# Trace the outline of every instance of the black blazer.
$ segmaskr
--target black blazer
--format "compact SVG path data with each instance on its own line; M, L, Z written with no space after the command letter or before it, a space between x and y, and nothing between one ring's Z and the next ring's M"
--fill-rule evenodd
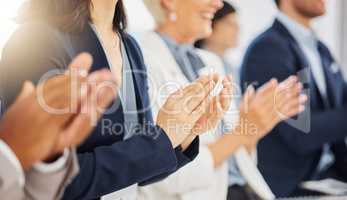
M242 85L251 83L255 83L259 86L274 77L281 81L291 75L295 75L299 74L301 80L305 85L309 92L310 105L305 119L295 125L304 129L299 130L285 123L280 124L267 136L261 141L258 148L259 158L259 168L272 189L277 196L285 196L292 195L298 185L305 180L313 179L315 174L315 170L320 159L324 144L331 144L337 160L335 168L346 177L346 173L343 169L343 164L346 164L346 155L347 157L346 145L343 141L347 135L347 90L346 83L343 78L341 72L334 69L332 65L335 61L328 49L323 43L319 42L319 49L323 57L323 63L328 93L329 105L326 104L319 91L310 71L307 67L309 67L308 61L297 42L283 24L276 20L271 28L266 31L254 40L248 49L244 59L241 73ZM308 134L301 130L308 130Z
M161 128L154 125L149 101L146 69L140 49L132 37L125 33L121 35L129 59L133 73L137 104L139 110L138 115L142 128L137 135L123 142L124 131L123 126L124 117L121 104L115 112L103 116L100 122L92 134L82 146L78 148L78 156L80 167L80 173L67 189L64 196L65 200L97 199L104 195L127 187L136 183L143 185L155 182L166 177L194 159L198 153L199 145L199 139L195 140L190 147L183 153L180 148L173 149L167 136ZM3 54L2 66L0 74L5 75L1 79L2 96L5 103L5 109L11 104L14 98L18 93L23 81L30 80L37 82L44 73L51 69L64 69L71 60L70 49L67 44L71 44L74 54L88 52L93 56L94 60L92 71L104 68L109 68L105 53L97 37L91 27L87 26L81 34L67 34L62 38L59 31L45 24L23 24L13 35L5 47ZM108 122L118 125L114 129L102 127Z

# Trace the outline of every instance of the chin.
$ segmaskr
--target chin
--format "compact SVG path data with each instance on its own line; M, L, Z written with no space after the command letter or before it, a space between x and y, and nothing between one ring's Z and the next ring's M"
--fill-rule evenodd
M212 35L213 31L212 27L210 26L207 27L206 26L202 32L201 31L203 38L211 37L210 36Z
M311 13L309 17L313 18L318 17L324 16L326 14L326 10L321 10L323 11L319 11Z

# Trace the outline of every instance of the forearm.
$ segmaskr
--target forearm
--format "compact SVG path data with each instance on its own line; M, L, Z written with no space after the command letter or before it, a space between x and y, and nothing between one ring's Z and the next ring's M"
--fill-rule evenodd
M234 154L235 151L246 143L243 136L241 135L239 130L235 128L235 130L229 133L224 135L217 140L217 141L213 143L208 146L210 150L213 157L215 169L219 167Z
M195 139L197 136L195 135L191 135L193 136L188 136L185 141L181 144L182 150L183 151L187 150L192 143Z

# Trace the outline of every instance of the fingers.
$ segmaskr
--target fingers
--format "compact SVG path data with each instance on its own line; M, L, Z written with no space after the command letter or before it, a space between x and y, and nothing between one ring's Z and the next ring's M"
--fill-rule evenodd
M92 131L97 122L105 111L105 110L109 105L115 98L118 90L118 86L115 81L112 74L109 70L103 70L92 73L88 78L89 88L88 95L82 99L81 109L79 114L75 115L69 124L60 135L57 146L58 146L58 151L62 151L64 148L77 146L83 142L89 135Z
M112 101L116 98L118 90L118 86L115 79L113 78L113 74L108 70L101 70L90 75L89 80L88 78L88 83L91 84L91 89L89 93L88 98L91 102L88 104L84 102L83 102L82 106L82 110L86 109L89 114L93 118L93 122L96 124L97 120L98 121L102 114Z
M209 107L213 102L216 99L214 98L205 98L201 103L201 104L196 107L196 109L191 112L190 116L192 120L193 123L195 123L205 114L209 114L205 112L207 112Z
M249 107L253 102L255 98L256 94L254 87L251 84L247 89L242 99L242 101L240 107L242 110L246 111L250 108Z
M308 98L306 95L300 95L300 96L290 101L278 111L282 118L281 119L281 120L285 120L299 114L305 110L305 103L307 102Z
M18 101L20 101L33 94L34 94L35 90L35 87L32 82L28 81L25 81L22 88L20 93L18 97L17 98Z
M181 106L185 106L185 108L188 112L192 112L204 101L208 98L212 98L211 97L210 95L215 86L216 85L214 81L210 79L205 85L203 85L199 82L197 82L189 86L185 89L183 91L182 97L177 103L181 104Z
M220 97L220 102L221 108L223 111L227 111L230 107L232 100L233 89L232 86L232 79L230 75L223 80L223 89L220 94L219 99Z
M294 100L295 101L300 95L302 91L303 87L304 86L300 83L297 83L293 85L292 84L291 88L288 88L277 93L276 94L276 104L277 108L280 108L284 106L289 103L289 102Z
M266 83L257 90L257 94L262 95L271 95L274 91L275 87L276 89L278 85L278 81L275 79L271 79L270 81Z
M91 55L88 53L81 53L75 58L73 60L70 64L68 68L69 70L78 69L85 70L87 72L89 71L92 65L93 60Z
M57 140L55 153L60 153L66 148L78 146L81 143L88 137L91 132L93 128L90 116L86 114L80 113L79 114L75 116L74 120L67 126L65 130L62 131L59 135Z
M60 109L69 107L70 110L76 112L78 107L80 103L81 95L81 87L86 81L88 75L88 71L90 70L92 63L92 56L87 53L82 53L75 57L69 65L67 72L63 75L59 75L48 80L44 85L44 92L49 91L54 91L56 92L51 92L45 97L45 101L49 102L52 101L52 107L56 109Z
M289 77L284 81L279 84L278 89L279 91L284 90L287 88L290 88L291 87L298 82L298 78L295 76L291 76Z
M52 110L64 112L68 111L73 112L77 112L82 96L81 88L85 83L87 79L89 69L91 68L92 62L92 57L86 53L82 53L73 60L69 66L69 70L64 74L60 74L49 79L41 83L38 87L38 91L37 95L41 100L41 104L43 103L46 107Z

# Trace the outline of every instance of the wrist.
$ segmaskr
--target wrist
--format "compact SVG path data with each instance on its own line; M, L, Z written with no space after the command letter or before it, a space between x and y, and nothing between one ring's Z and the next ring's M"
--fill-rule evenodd
M180 143L178 143L176 138L174 134L172 134L168 128L164 126L158 121L157 124L157 126L161 128L167 136L168 137L171 144L174 149L180 145Z
M2 138L2 139L7 145L10 148L14 155L18 160L21 166L24 171L30 169L35 162L32 158L31 160L31 156L29 156L26 152L28 151L22 151L19 144L18 146L16 143L10 142L14 140L9 140L6 138Z
M244 131L244 127L240 124L236 126L233 130L231 135L238 137L236 138L239 142L240 146L248 146L250 143L250 139Z
M195 139L197 136L195 135L191 135L190 137L189 135L181 145L183 151L185 151L187 148L188 150L188 148Z
M55 153L57 154L53 154L43 161L43 162L48 164L51 163L52 163L59 159L62 155L62 153Z

